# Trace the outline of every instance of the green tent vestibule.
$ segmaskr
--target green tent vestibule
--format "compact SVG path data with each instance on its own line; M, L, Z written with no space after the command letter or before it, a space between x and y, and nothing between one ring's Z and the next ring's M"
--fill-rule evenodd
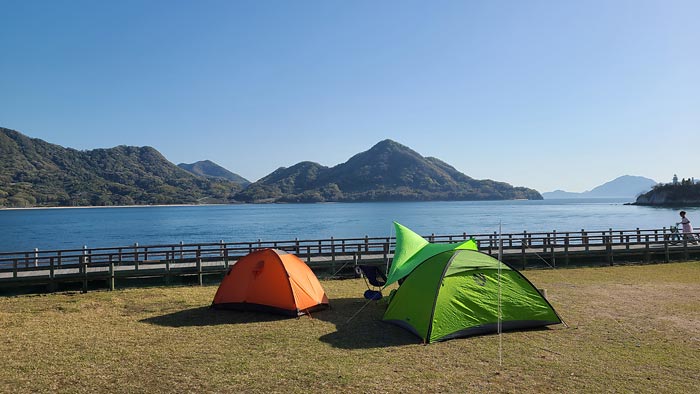
M400 326L414 333L426 343L436 342L459 337L497 332L500 323L503 330L530 328L562 323L561 319L551 305L540 293L520 272L490 256L475 250L473 244L430 244L426 241L421 242L416 239L416 234L397 223L397 258L389 273L389 281L404 280L391 299L383 320ZM400 251L402 239L411 239L409 248ZM499 288L500 292L500 310L501 318L499 323ZM409 273L405 267L412 267Z

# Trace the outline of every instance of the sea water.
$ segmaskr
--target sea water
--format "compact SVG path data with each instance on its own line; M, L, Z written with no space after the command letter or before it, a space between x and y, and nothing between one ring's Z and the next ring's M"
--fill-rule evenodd
M0 210L0 252L67 249L126 246L135 244L146 245L185 243L269 241L279 240L375 237L394 236L392 221L402 223L422 235L477 234L493 233L501 227L503 233L560 231L601 230L612 228L616 230L653 229L671 225L679 220L678 209L625 205L626 199L562 199L556 200L522 201L321 203L317 204L248 204L232 205L38 209ZM700 221L700 209L687 209L689 219Z

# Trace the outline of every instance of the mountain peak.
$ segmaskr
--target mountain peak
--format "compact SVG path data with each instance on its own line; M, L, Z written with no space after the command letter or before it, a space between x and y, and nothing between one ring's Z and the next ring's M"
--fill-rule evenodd
M540 194L534 190L523 188L514 188L510 185L500 182L474 180L458 171L446 163L434 158L426 158L409 148L391 139L386 139L379 142L366 151L356 154L347 161L331 168L323 167L315 163L302 162L289 168L282 168L256 182L242 192L236 195L236 199L244 201L286 201L290 202L311 201L392 201L513 199L520 198L541 199Z
M228 180L243 186L250 184L251 182L237 174L230 171L209 160L203 160L191 164L181 163L177 166L195 175L216 179L223 179Z
M414 152L410 148L395 141L390 139L386 139L377 143L366 152L392 151L407 151Z

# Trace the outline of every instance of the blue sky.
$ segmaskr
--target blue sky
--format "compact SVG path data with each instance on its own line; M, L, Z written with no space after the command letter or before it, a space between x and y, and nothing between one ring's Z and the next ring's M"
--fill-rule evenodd
M390 137L426 156L438 157L471 177L498 180L543 191L584 191L624 174L647 176L661 182L700 174L700 1L117 1L0 1L0 125L76 150L126 145L153 146L174 163L211 160L253 181L279 168L307 159L332 167Z

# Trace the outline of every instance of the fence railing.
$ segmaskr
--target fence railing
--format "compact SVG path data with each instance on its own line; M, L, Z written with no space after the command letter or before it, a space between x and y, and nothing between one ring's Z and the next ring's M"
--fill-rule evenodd
M255 250L266 248L274 248L293 253L309 262L315 257L326 257L330 260L359 253L381 255L386 259L394 252L395 237L365 237L359 238L339 238L275 241L225 242L153 245L134 245L115 247L56 250L40 250L0 253L0 272L28 270L41 268L78 267L84 266L97 267L128 263L138 269L141 264L169 262L206 261L220 260L233 261ZM511 253L569 251L588 251L592 249L608 248L671 247L677 245L686 245L692 241L667 228L655 229L636 229L628 230L594 230L508 233L499 235L498 233L478 234L427 235L423 237L432 243L448 243L474 239L482 251L495 255L501 244L504 254Z

